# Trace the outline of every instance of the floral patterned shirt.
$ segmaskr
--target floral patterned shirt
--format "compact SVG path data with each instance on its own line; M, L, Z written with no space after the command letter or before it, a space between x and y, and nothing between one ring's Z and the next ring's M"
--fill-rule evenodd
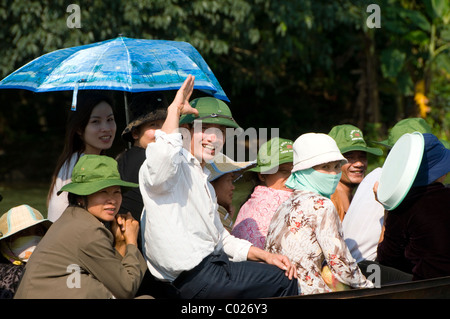
M322 262L326 261L333 275L341 282L353 288L362 288L373 287L372 282L366 279L360 270L356 262L351 255L342 237L342 227L336 210L331 200L310 191L296 190L279 208L273 217L266 240L265 249L270 252L286 255L297 268L298 275L299 293L304 294L323 293L332 291L321 277Z
M264 186L256 186L249 200L243 204L239 212L232 230L231 234L239 238L247 240L257 247L263 249L270 222L277 208L286 200L287 200L292 192L283 190L278 190Z

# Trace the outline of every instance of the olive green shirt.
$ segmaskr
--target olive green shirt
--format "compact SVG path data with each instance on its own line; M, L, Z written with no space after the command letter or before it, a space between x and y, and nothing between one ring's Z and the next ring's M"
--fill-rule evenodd
M114 248L114 238L111 232L94 216L84 209L76 207L68 207L61 216L49 229L31 256L26 266L24 275L14 298L50 299L63 298L73 299L86 298L90 299L105 298L134 298L146 270L146 264L140 252L135 245L127 245L126 253L123 258Z

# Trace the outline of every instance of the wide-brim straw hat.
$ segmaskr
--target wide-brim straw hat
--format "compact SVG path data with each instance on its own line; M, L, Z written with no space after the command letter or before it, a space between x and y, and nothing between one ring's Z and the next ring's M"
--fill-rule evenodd
M21 205L12 208L5 213L0 217L0 240L7 238L19 232L36 225L41 224L47 229L51 226L52 222L49 220L44 218L40 212L34 208L27 205Z
M208 181L213 181L228 173L233 173L237 172L242 171L250 167L256 163L255 161L237 162L233 160L229 157L222 153L218 153L211 162L206 163L206 168L210 171L210 175L208 177Z

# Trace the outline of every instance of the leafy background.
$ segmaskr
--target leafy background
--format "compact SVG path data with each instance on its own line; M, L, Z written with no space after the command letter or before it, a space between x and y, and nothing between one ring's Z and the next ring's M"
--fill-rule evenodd
M307 0L180 0L40 1L0 0L0 78L4 77L38 56L62 48L106 40L122 35L133 38L176 40L189 42L201 53L215 74L231 101L230 106L235 118L242 127L266 128L279 127L281 137L294 139L307 131L328 133L333 125L349 123L362 129L367 141L386 139L390 127L403 118L422 117L433 127L433 132L443 140L450 140L450 2L443 0L319 1ZM11 185L30 183L46 188L63 143L66 116L71 100L71 92L33 93L21 90L0 90L0 194ZM125 148L119 135L125 124L123 109L123 94L114 93L119 133L109 155L114 156ZM81 10L81 28L68 28L66 23L70 13L65 11L70 3L78 3ZM366 22L372 12L366 12L371 3L379 5L381 12L381 28L368 28ZM384 157L370 159L371 167L382 165Z

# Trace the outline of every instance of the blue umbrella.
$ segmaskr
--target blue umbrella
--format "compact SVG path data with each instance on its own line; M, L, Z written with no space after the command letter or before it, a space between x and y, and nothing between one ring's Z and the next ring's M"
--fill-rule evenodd
M195 76L195 83L194 88L202 91L219 99L229 102L228 98L211 70L199 52L190 43L175 41L135 39L120 36L118 38L86 45L58 50L44 55L28 63L0 81L0 89L26 89L35 92L74 90L74 98L75 102L78 89L107 90L115 90L134 93L148 91L176 90L180 88L186 78L190 74Z

